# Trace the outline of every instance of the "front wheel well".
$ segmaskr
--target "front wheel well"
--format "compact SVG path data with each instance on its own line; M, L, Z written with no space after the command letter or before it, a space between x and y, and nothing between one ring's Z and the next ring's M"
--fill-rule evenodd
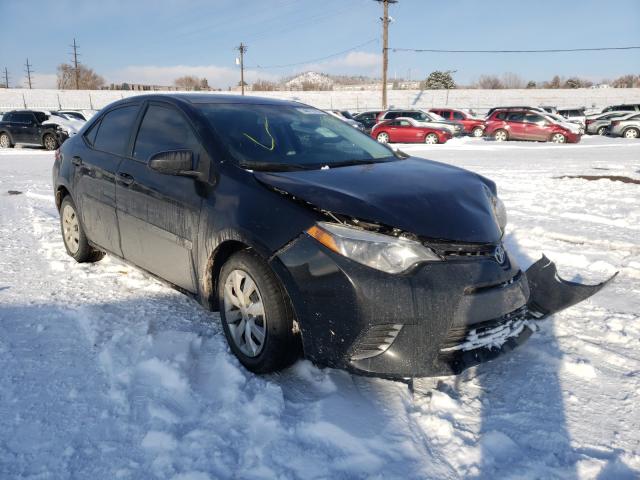
M55 203L58 210L60 210L63 199L70 194L66 187L62 186L58 187L55 193Z
M230 256L239 251L252 249L249 245L237 240L228 240L219 245L210 256L207 265L206 274L208 277L206 280L206 295L208 305L211 310L215 311L219 310L218 300L217 296L218 280L222 267Z

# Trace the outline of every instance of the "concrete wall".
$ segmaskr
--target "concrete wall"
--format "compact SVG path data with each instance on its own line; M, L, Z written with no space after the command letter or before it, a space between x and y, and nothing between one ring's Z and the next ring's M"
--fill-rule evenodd
M640 88L628 89L608 89L545 90L541 89L487 90L472 89L447 91L443 90L390 90L387 95L390 106L401 108L426 108L446 106L461 108L473 108L481 112L495 105L555 105L561 107L570 107L581 106L597 108L620 103L640 103ZM17 108L36 108L52 110L63 108L68 109L99 109L112 102L121 98L148 93L131 91L90 91L29 89L0 89L0 111ZM363 91L331 91L313 92L293 91L261 92L247 92L250 95L297 100L321 108L330 108L356 110L377 109L380 105L380 92L373 90ZM213 96L219 92L210 92Z

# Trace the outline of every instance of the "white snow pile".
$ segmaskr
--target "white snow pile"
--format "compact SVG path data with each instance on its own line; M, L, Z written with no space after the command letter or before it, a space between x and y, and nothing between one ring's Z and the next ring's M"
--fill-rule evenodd
M470 168L495 180L511 216L505 244L525 269L543 253L556 262L564 278L595 283L620 270L615 282L590 300L539 323L540 330L524 345L508 355L454 377L441 378L431 395L412 395L404 384L355 376L302 361L278 375L258 376L246 372L229 352L216 314L204 311L191 300L110 257L94 265L75 264L64 252L51 190L52 153L29 149L3 150L0 159L0 479L156 479L195 480L231 478L254 479L407 479L504 478L631 479L640 476L640 185L602 179L558 178L567 175L612 175L640 179L640 141L587 138L577 145L503 144L476 139L453 140L442 146L401 145L406 152Z

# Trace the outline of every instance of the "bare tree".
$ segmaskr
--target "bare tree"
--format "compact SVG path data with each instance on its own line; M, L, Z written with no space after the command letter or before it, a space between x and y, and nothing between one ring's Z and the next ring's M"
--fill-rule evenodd
M525 87L525 83L522 78L518 75L511 72L507 72L502 75L502 84L505 89L520 89Z
M257 80L252 85L252 90L255 91L274 91L278 90L278 85L274 82L266 80L259 79Z
M98 89L105 84L104 78L96 73L90 68L80 64L78 67L78 89L93 90ZM67 64L60 64L57 68L57 87L60 89L76 89L75 72L74 66Z
M179 88L185 90L208 90L209 87L206 79L200 79L195 76L188 75L177 78L173 81L174 85Z
M478 87L482 89L501 89L505 87L502 82L497 76L493 75L481 75L477 83Z
M640 76L631 74L627 74L629 75L624 75L616 79L612 82L612 86L616 88L631 88L635 87L640 86Z

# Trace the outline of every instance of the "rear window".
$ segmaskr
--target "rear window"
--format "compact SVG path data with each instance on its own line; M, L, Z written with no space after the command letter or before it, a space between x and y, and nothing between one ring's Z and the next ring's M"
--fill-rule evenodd
M132 105L114 109L103 116L93 145L96 149L122 156L126 155L129 142L130 133L138 112L138 105Z
M524 120L524 116L525 116L523 112L514 112L508 114L507 119L508 121L521 122Z

